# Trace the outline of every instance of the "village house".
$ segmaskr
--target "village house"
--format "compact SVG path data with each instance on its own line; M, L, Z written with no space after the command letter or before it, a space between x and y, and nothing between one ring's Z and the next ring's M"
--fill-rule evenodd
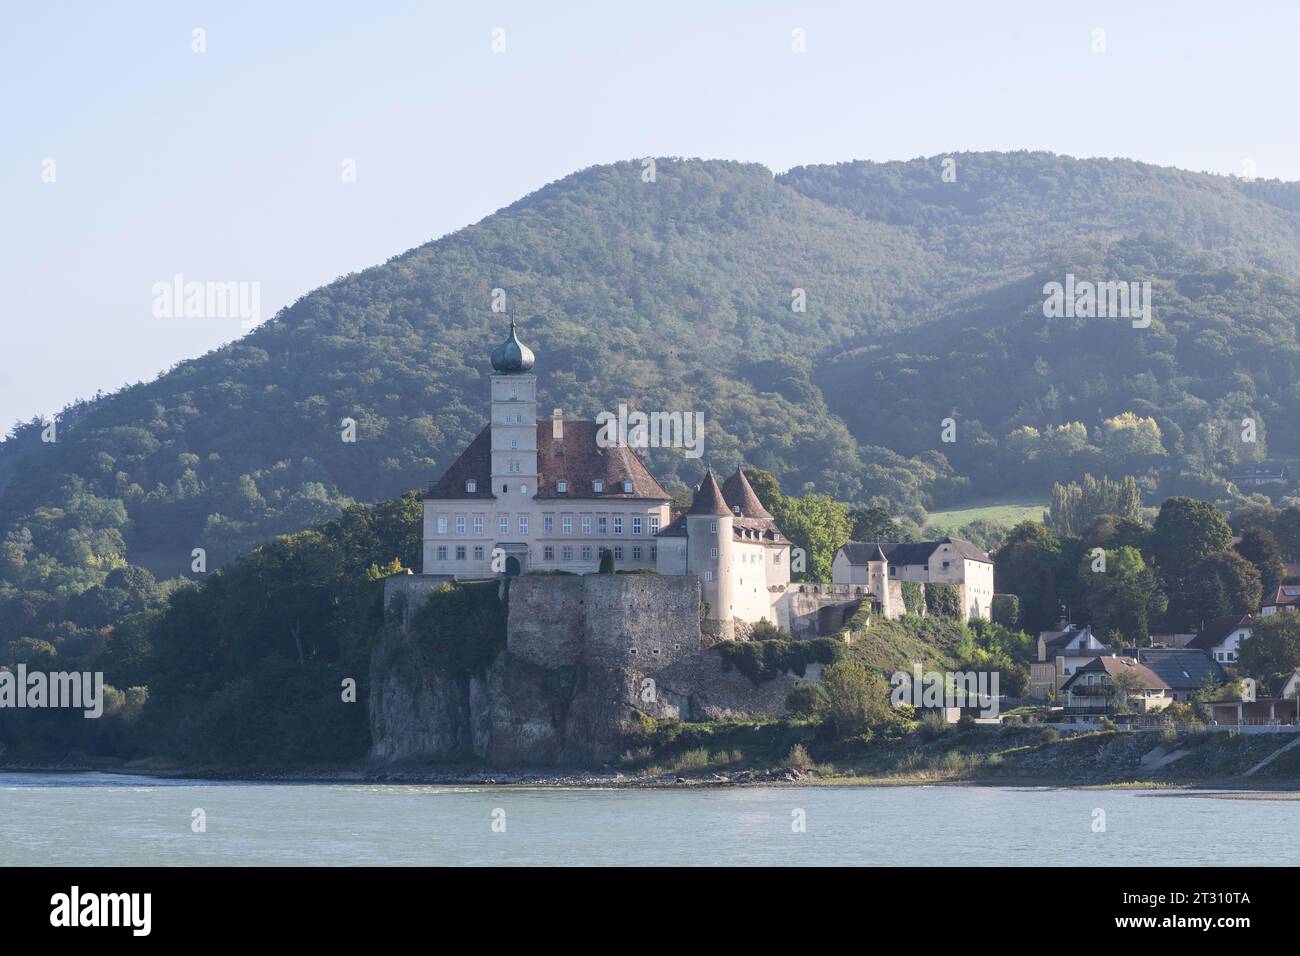
M1253 615L1224 615L1209 622L1186 647L1204 650L1212 659L1221 664L1235 664L1237 660L1241 641L1249 639L1253 632Z
M1097 657L1081 667L1064 683L1066 713L1078 716L1108 716L1125 712L1141 714L1158 712L1173 702L1168 683L1146 665L1134 658L1108 654Z
M1295 612L1300 605L1300 585L1283 584L1271 595L1267 596L1260 610L1260 617L1268 617L1280 612Z
M1261 461L1259 462L1245 462L1238 465L1231 474L1229 480L1239 486L1256 486L1275 483L1284 483L1290 480L1289 468L1285 462L1277 461Z
M1031 663L1027 695L1038 699L1061 698L1065 683L1080 668L1110 649L1093 635L1090 625L1081 628L1062 620L1056 630L1039 632L1037 660Z
M1217 685L1227 679L1223 669L1206 651L1196 648L1178 648L1152 647L1124 649L1118 652L1120 656L1131 657L1147 667L1168 684L1168 695L1173 701L1186 703L1192 701L1197 693L1205 687L1208 681Z
M962 619L988 618L994 593L993 563L989 554L967 541L946 536L940 541L912 543L884 542L849 543L838 549L832 562L832 581L834 585L864 587L873 595L882 615L888 618L899 617L905 612L901 595L901 582L957 584L961 592Z

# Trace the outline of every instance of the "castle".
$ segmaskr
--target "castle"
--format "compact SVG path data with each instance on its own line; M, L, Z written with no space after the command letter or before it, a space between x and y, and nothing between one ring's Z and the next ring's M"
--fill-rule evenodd
M597 422L538 417L534 352L520 341L513 319L508 339L491 352L491 420L423 497L423 575L462 580L540 571L597 572L603 550L611 552L616 570L698 576L706 630L715 640L734 637L734 621L751 624L763 619L789 627L790 619L777 608L790 586L790 546L739 468L721 487L709 469L688 510L673 515L670 497L632 447L604 442Z

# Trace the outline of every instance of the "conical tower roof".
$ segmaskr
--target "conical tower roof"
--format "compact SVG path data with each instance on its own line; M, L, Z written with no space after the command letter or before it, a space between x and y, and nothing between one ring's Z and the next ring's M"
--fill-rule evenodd
M710 468L709 469L694 497L693 503L687 513L689 515L701 515L730 516L732 513L716 480Z
M742 468L738 467L736 471L721 488L726 504L732 508L740 507L741 517L771 521L773 517L764 507L748 481Z

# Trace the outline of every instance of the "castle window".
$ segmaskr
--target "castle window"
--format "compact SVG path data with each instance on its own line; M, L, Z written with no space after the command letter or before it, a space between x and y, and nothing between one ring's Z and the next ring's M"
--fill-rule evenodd
M462 536L466 534L467 526L467 521L466 516L462 514L457 514L455 520L456 534Z
M499 527L499 533L504 535L509 533L509 515L499 515L498 519Z
M649 518L649 532L652 536L658 533L660 525L660 520L658 515L651 515Z
M520 495L528 495L528 485L523 483L520 487Z
M562 515L562 534L566 536L571 536L573 532L573 519L572 515Z
M713 579L713 572L710 570L705 570L703 573L703 580L710 583Z
M710 525L710 532L713 534L717 534L718 530L718 525L717 521L713 521Z
M518 440L512 437L510 446L512 450L518 450Z
M521 469L519 460L514 459L509 460L509 473L519 473Z
M638 546L632 547L632 560L637 561L642 561L642 548Z
M599 515L597 518L597 534L604 535L608 533L608 519L606 515Z
M456 560L461 561L466 559L467 550L465 546L456 546L455 553Z
M436 550L436 556L438 561L446 561L448 556L448 550L447 546L438 546Z
M529 517L527 514L520 514L518 517L518 526L520 535L528 535Z
M561 479L556 482L556 492L560 494L567 493L567 486L568 484L566 480Z
M773 555L773 565L781 565L781 554L778 552Z
M436 524L437 534L442 535L447 533L447 520L446 515L439 514L436 519Z
M543 516L543 533L547 535L553 534L554 528L554 515L548 514Z
M580 520L581 524L581 531L582 535L587 536L591 534L592 524L590 515L582 515Z
M554 561L554 546L544 546L543 551L543 559L546 561Z
M484 547L480 545L478 546L474 546L473 552L475 561L480 561L484 559Z
M581 547L581 559L584 561L590 561L592 558L592 550L591 546L587 545Z
M620 546L615 546L613 550L615 560L619 561L623 560L623 548Z
M650 551L649 558L652 562L657 560L657 546L651 546Z
M623 534L623 515L613 515L613 532L615 535L619 535Z
M593 480L593 492L598 493L603 493L603 481L599 480Z
M466 480L465 488L466 492L472 494L477 492L477 482L473 479Z
M710 557L715 559L718 558L719 554L718 548L715 547L710 549Z
M564 546L562 549L562 560L567 562L572 560L573 556L573 550L572 546Z
M642 533L643 520L641 516L632 516L632 535L641 535Z
M633 493L633 482L629 480L625 480L623 483L623 489L624 493L629 494Z
M482 535L484 531L485 515L481 514L474 514L473 521L474 534L477 536Z

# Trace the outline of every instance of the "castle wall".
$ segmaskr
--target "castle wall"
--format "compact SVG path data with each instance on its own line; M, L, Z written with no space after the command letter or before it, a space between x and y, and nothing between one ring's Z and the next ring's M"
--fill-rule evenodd
M873 600L866 586L793 583L779 589L771 589L770 594L772 608L777 624L798 639L808 640L835 632L857 609L863 600Z
M511 582L506 646L512 655L546 667L572 666L584 661L663 666L701 648L699 581L693 576L632 575L594 575L576 576L521 576Z

